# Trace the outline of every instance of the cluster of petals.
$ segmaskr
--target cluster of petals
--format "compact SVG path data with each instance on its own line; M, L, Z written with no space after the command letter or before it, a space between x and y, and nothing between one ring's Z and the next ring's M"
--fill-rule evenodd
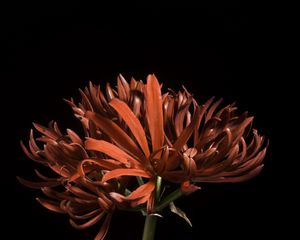
M71 225L81 230L100 222L101 228L94 239L99 240L104 238L108 230L114 210L143 209L149 214L155 213L155 195L158 176L166 183L177 184L183 193L188 194L198 189L197 183L206 182L239 182L247 180L257 175L263 167L262 161L266 153L267 145L262 137L252 127L253 117L249 117L247 113L238 114L234 103L220 108L222 100L214 101L214 97L199 105L194 97L184 88L177 93L171 90L161 93L162 87L154 75L148 75L146 83L132 79L129 83L120 75L117 80L117 86L113 89L108 83L104 91L92 83L80 92L82 99L80 103L76 103L73 99L65 101L72 107L76 118L82 123L84 136L68 129L63 134L54 121L46 127L34 123L34 127L41 135L35 138L31 129L28 145L20 144L28 157L50 169L55 173L55 177L44 176L40 171L34 170L42 181L34 182L19 178L20 182L29 187L41 189L46 197L36 199L47 209L69 215ZM136 178L140 178L139 184L134 184Z

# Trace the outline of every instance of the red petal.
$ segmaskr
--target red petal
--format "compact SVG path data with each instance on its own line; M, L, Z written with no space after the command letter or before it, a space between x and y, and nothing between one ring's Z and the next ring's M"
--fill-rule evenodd
M40 163L44 164L46 163L46 159L44 162L43 159L37 156L35 155L37 154L34 155L31 153L29 151L25 146L23 142L21 140L20 143L22 149L26 156L32 160L37 162ZM29 143L30 145L30 142Z
M122 75L120 73L117 80L117 85L118 95L121 100L126 101L127 101L130 93L130 89L129 85Z
M210 118L211 120L211 118L214 113L216 109L223 100L222 98L220 99L211 106L207 114L205 120L205 124Z
M111 179L116 178L123 176L138 176L148 178L152 177L149 174L143 170L139 169L115 169L105 174L102 179L102 182L105 182Z
M57 181L61 178L51 178L47 177L42 174L37 170L35 168L34 172L35 170L36 175L40 178L45 181L52 182Z
M259 166L245 174L245 175L234 177L222 178L224 179L213 181L216 182L225 182L234 183L239 182L246 181L258 175L261 171L264 165L259 165Z
M68 190L76 196L80 198L82 198L88 200L94 200L98 198L96 196L91 194L87 192L82 190L82 189L75 186L73 186L70 184L69 183L66 187L67 191Z
M70 211L68 213L71 217L75 219L84 220L95 216L96 215L97 215L103 210L97 209L95 210L94 210L85 214L81 215L76 215Z
M186 144L188 140L196 129L196 126L199 121L201 114L198 106L196 106L196 110L192 120L190 124L182 131L180 135L175 142L173 146L177 151L181 151L182 147ZM176 158L177 155L175 153L168 159L167 164L167 169L170 170L176 168L178 164L178 162Z
M95 224L96 223L104 216L105 212L104 211L102 212L98 215L90 220L83 224L79 225L76 223L71 219L70 218L70 223L74 228L78 229L82 230L80 229L85 229Z
M59 203L49 200L47 200L40 198L36 198L37 201L43 206L49 210L59 213L65 213L60 207Z
M158 149L163 146L164 140L163 118L162 105L162 98L161 93L160 86L157 79L154 75L148 75L147 79L147 83L145 89L145 93L146 115L151 136L152 144L152 150L154 151Z
M202 105L201 109L200 116L196 125L194 132L194 147L195 145L197 149L197 146L196 145L198 144L199 136L199 128L204 114L213 101L214 99L214 97L213 97L211 98L203 105Z
M85 174L84 168L84 164L88 163L89 164L93 166L94 165L96 165L100 167L105 169L106 170L113 170L119 168L121 168L121 164L115 160L111 159L86 159L82 161L78 167L79 173L80 171L81 176L84 176Z
M139 158L144 160L144 155L135 143L118 125L112 121L106 118L92 112L88 111L86 114L86 117L93 121L96 125L99 128L106 134L122 147L124 151L127 151Z
M71 129L67 129L67 131L68 135L73 143L77 143L81 145L82 145L82 141L78 135L73 131Z
M109 104L115 109L125 122L138 142L146 156L148 158L150 154L148 145L145 132L139 120L138 119L131 110L126 103L123 102L116 98L114 98Z
M181 186L181 191L187 195L188 195L202 188L190 183L190 181L186 181L182 183Z
M186 143L194 131L197 124L200 118L200 111L198 106L197 105L195 113L192 120L190 124L185 128L177 139L173 146L176 150L180 151L181 149Z
M57 133L56 133L51 129L49 129L39 124L35 123L33 123L34 127L41 133L46 136L47 136L52 139L55 140L60 137L59 136Z
M104 222L100 230L94 239L95 240L103 240L105 237L108 231L110 223L112 218L112 214L108 214L106 217Z
M188 110L192 102L192 97L190 96L187 100L185 104L180 109L176 115L175 120L175 128L177 136L179 136L183 130L184 129L184 125L183 125L185 117L187 116L188 112Z
M134 200L139 199L139 201L142 197L147 196L149 197L152 192L155 188L155 183L152 181L150 181L145 184L144 184L137 188L137 189L127 196L126 197L127 200ZM143 199L145 200L141 202L139 202L140 204L144 202L146 202L147 199Z
M56 180L57 181L41 182L34 182L26 180L20 177L17 177L18 181L22 184L26 186L31 188L40 189L42 187L52 187L60 185L60 182Z
M119 161L120 162L125 164L132 163L138 164L138 162L132 157L118 147L108 142L101 140L97 140L90 138L87 141L86 139L85 145L86 149L91 150L98 151L104 153L109 156Z

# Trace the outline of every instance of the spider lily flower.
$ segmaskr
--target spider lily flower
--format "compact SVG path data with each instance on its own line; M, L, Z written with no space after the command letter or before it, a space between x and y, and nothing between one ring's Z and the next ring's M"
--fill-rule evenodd
M258 135L257 130L251 128L253 117L249 117L247 112L240 115L235 114L237 109L233 103L217 110L223 99L214 102L212 98L200 107L196 102L185 89L183 93L179 92L178 94L172 93L165 99L164 106L164 118L166 133L167 137L173 142L190 126L191 119L195 119L198 113L197 122L194 126L193 132L186 141L179 153L178 163L181 167L168 174L170 181L174 180L178 181L189 180L193 182L238 182L247 180L257 175L261 170L263 166L262 161L265 156L268 144L264 144L264 137ZM193 104L194 109L199 106L199 111L191 110Z
M134 206L147 202L149 211L153 211L153 203L156 177L160 176L168 181L181 184L183 192L189 193L199 189L188 182L237 182L246 180L258 174L263 166L262 161L265 155L267 146L263 147L263 138L258 135L254 129L251 143L247 144L245 138L249 138L249 129L253 119L245 113L239 116L235 114L236 106L229 105L217 111L216 110L221 101L213 102L213 98L209 99L204 105L200 106L185 89L183 93L165 95L163 100L158 82L154 75L150 75L143 89L145 114L144 119L138 119L126 103L117 98L113 98L109 104L117 113L119 119L124 122L131 131L125 132L112 120L103 117L98 114L88 111L85 116L89 119L103 132L108 136L112 143L101 140L90 139L86 140L86 148L90 150L99 151L125 164L125 168L114 169L103 176L103 182L124 176L137 176L149 179L147 183L141 186L129 196L123 196L114 192L110 195L119 202L128 200ZM193 114L189 111L193 102ZM192 147L187 143L192 141Z
M159 188L160 182L177 184L180 194L174 191L174 198L183 194L187 195L201 188L196 183L240 182L247 180L257 175L261 170L268 145L252 126L253 117L249 117L247 112L239 115L235 103L220 108L222 100L214 101L213 97L200 106L185 88L177 93L171 90L162 94L160 85L155 75L148 75L146 83L132 79L129 84L120 74L116 89L107 84L104 94L99 87L91 83L83 90L79 90L82 97L81 103L76 104L73 99L65 101L72 107L75 117L81 121L85 137L81 137L68 128L67 134L62 134L55 122L51 122L47 128L35 123L35 128L42 136L35 139L31 129L28 147L21 143L24 152L29 158L49 168L56 173L57 177L49 178L36 171L42 182L33 182L18 178L21 183L29 187L41 189L47 198L36 199L47 209L69 215L71 225L78 229L85 229L99 222L103 223L94 240L101 240L105 238L114 210L147 210L148 215L154 215L170 203L160 201ZM138 179L139 186L131 185L132 181ZM37 141L42 142L44 147L39 147ZM186 219L185 215L176 210L178 214Z
M71 225L78 229L85 229L103 220L102 225L94 240L99 240L104 238L107 232L115 207L115 205L109 196L109 192L114 191L118 191L121 189L115 184L108 184L96 185L91 179L97 178L97 166L91 161L85 160L91 157L84 147L83 142L77 134L68 128L66 135L63 135L55 122L51 122L48 128L42 126L38 124L34 124L35 129L43 135L36 140L44 143L43 148L40 148L33 135L33 130L30 131L29 149L21 142L22 149L30 159L50 168L58 177L53 178L46 177L37 170L35 170L36 174L43 181L39 182L34 182L18 177L18 179L22 184L31 188L41 189L47 198L37 198L37 201L46 208L52 211L69 215ZM88 162L91 166L86 169L78 172L78 165ZM73 181L74 176L83 176Z
M144 110L142 108L143 95L142 90L145 84L141 81L136 81L133 77L129 84L122 75L119 75L117 81L117 90L114 89L107 83L105 90L105 94L100 88L100 85L94 85L90 82L88 87L83 90L79 89L82 98L81 102L77 106L73 99L69 100L65 100L72 108L76 117L82 122L84 129L94 128L90 121L85 117L85 112L90 111L96 113L104 117L111 119L115 119L117 116L112 108L109 103L113 98L117 98L126 103L132 110L137 117L143 117ZM85 132L87 136L98 138L102 136L98 136L99 132L90 132L90 136L88 132ZM121 127L125 127L124 123L120 123Z
M108 104L115 110L117 114L130 130L126 132L112 120L90 111L86 112L85 117L91 120L112 142L108 142L103 140L88 139L85 144L86 149L91 150L98 151L107 155L124 164L126 168L120 168L112 169L103 176L102 182L106 182L112 179L124 176L135 176L149 179L149 181L139 187L128 196L122 196L121 194L113 192L110 195L118 202L129 202L132 207L134 207L147 202L147 211L152 213L155 195L156 179L168 158L168 146L164 147L165 141L163 123L162 100L160 87L155 75L148 75L147 84L143 87L144 99L144 107L145 111L144 118L140 121L127 104L123 101L117 98L113 98Z

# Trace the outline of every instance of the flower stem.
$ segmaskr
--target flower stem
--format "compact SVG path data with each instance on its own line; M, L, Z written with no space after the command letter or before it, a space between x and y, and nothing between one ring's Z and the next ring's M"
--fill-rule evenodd
M182 190L181 192L180 188L171 193L162 200L159 205L155 208L155 212L159 212L166 207L172 202L174 201L183 195Z
M146 217L144 226L143 239L144 240L152 240L154 239L156 226L157 220L157 216L149 214ZM156 182L156 190L155 199L155 203L158 202L159 197L160 195L162 178L159 176L158 175Z
M143 177L138 176L136 177L138 182L138 183L140 186L144 184L144 182L142 178Z
M154 239L156 226L157 220L157 216L151 215L147 215L146 218L144 226L143 236L142 240L152 240Z
M161 189L162 178L159 176L157 177L156 186L156 200L158 203L159 200Z
M157 218L158 217L153 214L148 214L146 217L144 227L143 236L142 240L154 240ZM154 213L158 213L159 212L169 205L169 204L177 199L183 195L183 194L180 188L171 193L167 196L155 207L154 212ZM157 177L156 188L156 201L154 202L158 202L161 188L161 181L162 181L161 177Z

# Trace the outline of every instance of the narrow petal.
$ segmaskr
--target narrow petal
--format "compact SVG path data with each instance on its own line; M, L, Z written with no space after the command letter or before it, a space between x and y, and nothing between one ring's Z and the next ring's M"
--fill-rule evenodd
M102 225L100 230L94 239L95 240L103 240L105 237L108 231L110 223L112 218L112 214L108 214L105 219L103 224Z
M85 164L94 165L94 166L98 166L107 170L112 170L123 167L122 166L118 161L111 159L85 159L79 164L78 169L82 177L83 176L85 175L84 171L85 172L83 168L84 168Z
M88 221L83 224L80 225L76 223L71 219L70 220L70 224L75 228L81 230L81 229L85 229L95 224L96 223L104 216L105 212L104 211L102 212L95 217Z
M72 142L77 143L81 145L82 145L82 141L78 135L73 131L71 129L67 129L68 136L69 136Z
M89 200L94 200L98 198L96 196L89 193L83 190L82 189L75 186L73 186L70 184L69 183L66 187L66 189L70 191L71 193L80 198L81 198Z
M122 75L120 73L117 80L117 85L118 95L121 100L126 101L127 101L130 93L130 89L129 85Z
M141 197L150 195L155 188L155 183L152 181L150 181L146 183L137 188L137 189L127 196L126 197L127 200L131 200L140 199ZM144 203L146 201L145 199ZM142 203L141 201L140 204Z
M152 143L152 151L154 151L158 149L163 146L164 140L163 118L162 105L162 99L160 87L158 81L154 75L148 75L147 79L147 83L145 89L145 98L146 116L150 132Z
M212 98L211 98L203 105L201 107L200 115L198 120L196 124L196 126L194 132L194 146L196 146L199 140L199 128L203 118L204 114L211 104L213 102L214 98L213 96ZM197 107L197 103L195 102L194 103Z
M129 152L137 157L141 159L145 159L144 155L136 144L117 124L110 120L92 112L89 111L86 113L86 117L93 121L96 125L99 128L119 145L124 149L122 150Z
M23 142L21 140L20 143L22 149L26 156L32 160L42 164L44 164L48 161L47 160L43 161L43 159L34 155L31 153L29 151L25 146Z
M198 106L197 105L195 113L191 122L182 132L175 142L173 146L177 151L180 151L182 148L186 143L194 131L197 124L199 120L200 116L200 111Z
M87 150L92 150L101 152L117 160L122 163L126 164L133 163L137 164L138 163L135 159L125 152L118 147L117 146L105 141L101 140L97 140L90 138L88 138L85 143L85 146Z
M97 199L99 204L105 211L109 211L110 210L112 205L112 201L109 199L102 193L102 195Z
M186 172L187 176L191 176L194 175L197 169L196 163L195 163L194 159L189 157L184 154L183 155L183 159L184 159L183 163L184 169Z
M181 151L182 147L186 144L188 140L191 136L192 135L199 120L200 116L200 113L199 108L197 105L195 113L191 122L182 132L175 142L173 146L173 148L177 150L177 151ZM167 169L170 170L176 168L178 164L178 161L176 160L176 156L178 156L175 153L168 159L167 164Z
M43 206L49 210L59 213L65 213L60 207L59 203L49 200L47 200L40 198L36 198L37 201Z
M262 165L264 164L260 165L254 169L245 174L241 176L232 177L224 178L220 180L215 181L217 182L226 182L235 183L245 181L250 179L258 175L261 171L264 165Z
M146 156L148 158L150 154L148 145L145 132L139 120L138 119L131 110L126 103L123 102L116 98L114 98L109 104L115 109L125 122L138 142Z
M200 189L202 188L190 183L190 181L184 181L181 185L181 191L187 195L188 195Z
M30 151L35 152L36 152L40 150L35 141L33 134L33 129L31 129L30 132L30 137L29 144L30 142L29 146L30 145L32 150Z
M45 181L52 182L58 181L62 178L51 178L47 177L42 174L36 169L34 170L36 174L39 178L40 178Z
M206 116L205 123L212 117L216 109L223 100L222 98L220 99L216 102L210 107L208 112Z
M116 178L123 176L138 176L148 178L152 177L149 174L143 170L139 169L115 169L105 174L102 179L102 182L105 182L111 179Z
M117 203L122 204L126 201L125 199L126 197L121 194L120 194L116 192L110 192L109 194L111 198L115 200Z
M98 209L97 209L95 210L94 210L85 214L81 215L77 215L73 214L70 210L68 213L72 218L80 220L84 220L95 216L99 214L102 210Z
M41 133L50 138L55 140L60 137L59 136L59 135L52 130L45 127L39 124L35 123L33 123L34 127Z
M150 195L147 202L147 213L149 214L153 213L154 208L155 198L156 194L154 190L153 190Z
M90 101L85 92L83 92L80 88L79 91L82 97L82 103L84 107L85 110L89 110L93 111L94 110Z
M114 90L111 88L109 83L107 83L106 86L106 94L108 101L111 101L115 96Z
M60 185L60 182L59 181L43 182L34 182L26 180L20 177L17 177L18 181L22 184L30 188L39 189L42 187L54 187Z
M218 148L213 147L211 148L210 148L205 151L198 154L194 157L194 159L197 163L198 160L200 164L203 163L203 160L209 157L213 154L216 153L217 149Z
M71 197L67 191L63 192L59 192L50 187L42 187L41 189L42 191L47 197L61 201L61 199L64 199L69 200L73 198L74 197Z
M179 136L183 130L184 128L184 126L183 125L185 116L187 116L189 107L192 102L192 97L190 96L185 104L179 111L176 115L175 120L175 128L177 136Z

